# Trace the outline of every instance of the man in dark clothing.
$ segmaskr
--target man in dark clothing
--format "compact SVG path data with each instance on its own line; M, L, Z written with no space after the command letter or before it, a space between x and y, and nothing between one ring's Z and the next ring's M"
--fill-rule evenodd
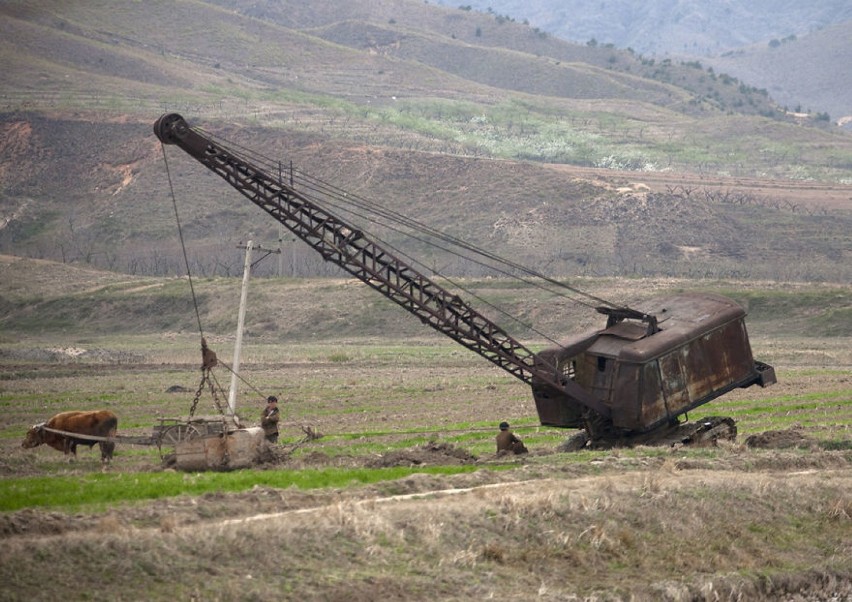
M261 419L261 425L264 430L266 440L271 443L277 443L279 435L278 425L280 417L280 413L277 404L277 397L270 395L267 399L267 405L262 414Z
M529 452L522 441L511 431L507 422L501 422L499 426L500 431L496 437L497 449L498 455L502 452L511 452L515 454L523 454Z

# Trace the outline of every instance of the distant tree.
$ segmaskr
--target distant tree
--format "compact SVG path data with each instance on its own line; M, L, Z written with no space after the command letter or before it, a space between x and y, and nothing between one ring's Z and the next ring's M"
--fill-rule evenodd
M587 43L587 46L592 47L596 47L597 45L598 44L596 39L595 38L591 38Z
M459 9L465 11L470 11L472 10L472 6L470 5L463 5L459 6Z
M777 39L771 39L769 43L769 47L772 48L776 48L780 46L781 42Z
M475 34L476 37L480 37L482 36L482 32L481 27L478 26L476 29Z

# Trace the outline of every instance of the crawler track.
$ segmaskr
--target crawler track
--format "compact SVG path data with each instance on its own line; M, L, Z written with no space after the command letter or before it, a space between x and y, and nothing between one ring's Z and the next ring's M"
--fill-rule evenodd
M585 431L577 434L570 438L560 447L560 451L569 452L584 449L594 449L599 450L620 447L631 447L637 445L670 447L683 445L696 446L714 445L720 440L735 441L737 434L736 422L730 417L711 416L703 418L698 421L679 423L658 428L649 432L632 435L618 435L602 436L591 440Z

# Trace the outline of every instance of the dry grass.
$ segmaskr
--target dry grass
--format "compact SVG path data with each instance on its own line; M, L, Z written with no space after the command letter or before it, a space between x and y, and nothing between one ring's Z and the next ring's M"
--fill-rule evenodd
M850 596L852 529L850 431L850 348L845 337L809 337L797 320L784 321L756 311L755 355L776 364L780 382L772 388L738 390L706 407L707 413L736 416L741 439L708 450L642 448L568 454L553 452L569 433L537 427L528 388L474 355L434 338L331 340L319 338L286 344L249 337L243 374L261 391L279 393L284 411L284 448L301 438L304 423L326 435L266 470L324 467L363 468L413 458L435 464L457 463L460 458L448 453L425 454L420 446L430 440L434 450L458 449L480 469L466 475L414 475L394 482L305 491L258 486L242 492L181 496L133 504L118 502L98 511L29 508L0 516L0 599L83 598L92 593L118 600L153 599L464 600L497 596L551 600L712 600L843 599ZM101 471L96 454L83 449L77 462L69 465L56 450L19 448L25 427L63 409L107 407L117 412L123 434L147 434L158 416L184 416L198 381L198 336L173 332L132 335L76 335L49 330L6 344L0 393L0 486L25 476L56 475L73 478ZM506 418L514 424L532 452L498 471L494 451L494 425ZM161 470L155 449L120 446L111 470L131 475ZM600 281L591 284L601 294L651 294L686 286L683 281ZM747 435L795 428L796 444L788 449L753 449L743 444ZM293 295L333 299L340 282L304 281L292 285ZM262 404L253 391L242 390L237 410L252 424ZM74 291L116 285L82 273L80 283L55 294L74 298ZM100 350L98 355L44 357L45 349L75 347ZM230 337L211 332L209 339L222 358L230 357ZM490 292L511 298L499 283L484 283ZM189 393L165 393L172 384L185 386ZM201 412L213 411L211 400L203 398ZM553 320L574 324L571 312ZM835 299L834 287L826 287L825 299Z
M99 529L63 536L61 547L55 538L17 537L5 540L0 565L11 598L23 598L43 590L40 567L48 561L59 576L79 573L72 591L83 592L92 587L117 593L116 599L132 599L146 590L158 598L170 581L177 596L199 595L201 599L273 598L281 592L298 599L337 599L345 582L354 600L400 596L406 599L466 599L499 595L519 598L568 599L577 595L619 600L629 592L636 600L685 600L717 590L770 601L812 587L826 594L849 595L851 522L837 507L839 496L852 487L849 469L820 474L750 473L723 471L674 471L665 469L575 478L543 478L414 499L340 500L308 510L279 513L261 520L139 530L110 522Z

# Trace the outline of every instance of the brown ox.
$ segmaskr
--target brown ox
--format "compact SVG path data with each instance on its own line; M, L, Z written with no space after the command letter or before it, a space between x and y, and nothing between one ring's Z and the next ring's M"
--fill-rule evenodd
M111 460L115 446L113 441L98 441L74 437L53 432L49 429L82 435L100 437L115 437L118 421L117 417L113 412L106 410L97 411L72 411L60 413L54 416L47 421L33 426L28 432L22 444L23 448L32 448L45 444L75 458L77 445L87 445L91 449L97 442L100 448L102 462L107 463Z

